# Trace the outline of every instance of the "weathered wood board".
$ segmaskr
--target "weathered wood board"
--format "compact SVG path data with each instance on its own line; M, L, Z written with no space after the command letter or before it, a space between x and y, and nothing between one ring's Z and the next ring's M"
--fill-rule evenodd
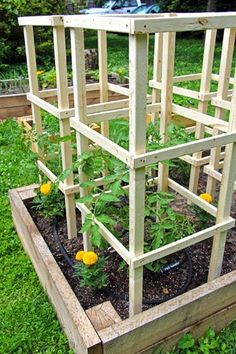
M15 95L6 95L0 96L0 120L5 119L10 117L14 117L27 116L32 114L31 109L31 103L27 99L25 94L17 94ZM98 89L93 91L87 91L87 105L98 103L100 102L100 93ZM109 91L109 100L118 100L126 97L124 95L118 94L114 92ZM43 98L48 102L55 102L58 98L55 96L51 96ZM70 103L70 107L73 107L74 102L73 99L73 94L70 94L69 97Z

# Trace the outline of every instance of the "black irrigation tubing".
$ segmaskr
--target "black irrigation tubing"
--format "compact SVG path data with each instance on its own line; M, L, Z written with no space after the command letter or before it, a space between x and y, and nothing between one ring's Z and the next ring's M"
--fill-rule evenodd
M148 305L157 305L169 300L183 293L188 287L191 282L192 278L193 270L193 266L191 257L190 253L188 249L184 249L183 251L185 254L188 264L188 275L186 280L184 284L178 291L171 295L162 299L149 299L143 298L143 304ZM64 258L71 267L74 268L75 263L69 256L66 250L62 244L59 238L58 231L58 220L56 217L53 221L53 235L57 243ZM178 267L184 262L182 261L176 261L171 263L170 263L161 268L159 272L157 272L157 275L168 273L169 271ZM118 296L113 293L112 294L107 290L105 288L105 292L103 289L103 292L108 294L120 300L121 296ZM128 230L123 230L122 235L123 236L125 235L124 234L128 232ZM127 296L125 295L124 294L123 300L127 300ZM152 217L148 217L148 218L152 220Z
M143 299L143 303L146 305L157 305L169 300L175 297L180 295L186 291L191 282L193 273L193 268L192 261L189 250L187 249L185 249L183 250L186 256L188 264L188 275L186 280L184 284L181 288L178 289L178 291L171 295L162 299ZM182 262L181 263L182 265Z
M66 250L62 244L59 238L58 231L58 219L56 218L54 218L53 223L53 234L54 238L56 241L64 258L67 262L72 268L74 267L75 263L69 256Z

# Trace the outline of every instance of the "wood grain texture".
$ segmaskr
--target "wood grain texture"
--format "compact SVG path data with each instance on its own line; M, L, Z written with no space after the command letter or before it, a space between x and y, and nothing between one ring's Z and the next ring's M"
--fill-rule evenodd
M182 295L124 321L122 323L116 324L99 332L100 337L103 343L104 354L121 354L125 353L130 354L139 353L146 350L152 346L165 339L167 342L169 337L180 331L183 331L192 325L195 330L195 334L198 335L197 328L201 322L219 311L224 310L231 312L231 306L235 304L236 299L235 295L236 287L236 270L212 282L203 285ZM221 329L228 321L230 322L235 315L235 307L233 307L233 311L226 322L218 323L218 329ZM216 318L212 317L206 324L214 327Z
M21 241L26 252L29 255L43 287L46 291L57 313L58 318L68 338L70 345L77 354L86 354L84 353L98 354L102 354L101 342L98 336L73 292L52 255L45 242L34 223L25 206L20 196L28 197L30 192L36 185L28 187L18 189L9 191L11 205L14 224Z
M103 329L108 327L116 323L122 322L120 317L112 305L110 301L107 301L103 303L93 307L85 311L90 320L94 327L98 332Z

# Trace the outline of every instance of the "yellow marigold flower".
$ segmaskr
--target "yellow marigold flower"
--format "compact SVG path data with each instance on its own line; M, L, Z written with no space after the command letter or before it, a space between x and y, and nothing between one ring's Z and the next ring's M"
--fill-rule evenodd
M46 183L45 183L40 186L40 192L45 195L48 195L50 193L52 186L51 188L51 183L50 181Z
M41 75L42 74L46 71L42 70L39 70L38 72L37 70L37 75Z
M211 195L207 193L202 193L204 194L200 194L199 197L209 203L210 203L214 200L213 199Z
M82 251L78 251L76 254L75 259L78 261L82 261L83 259L84 254L85 256L85 251L81 250Z
M87 253L86 251L83 257L83 262L84 264L89 266L95 264L98 260L98 256L95 252L91 251L88 251Z

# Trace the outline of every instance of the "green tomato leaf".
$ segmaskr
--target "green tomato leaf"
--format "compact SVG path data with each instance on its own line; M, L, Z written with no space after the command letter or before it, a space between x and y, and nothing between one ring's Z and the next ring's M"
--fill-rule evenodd
M87 219L82 226L82 227L79 232L82 233L89 231L93 222L91 219Z
M58 177L58 180L63 182L72 172L72 169L70 168L68 168L64 170L63 171Z
M121 187L121 181L117 180L119 181L117 181L110 185L110 188L113 194L115 195L122 194L119 192L123 191Z
M107 215L104 214L96 216L97 220L104 224L112 225L116 224L116 221L114 220L110 217Z
M93 224L91 228L91 241L93 246L98 247L100 248L102 240L102 235L100 234L98 226L95 224Z
M77 202L82 203L92 203L93 201L93 197L91 195L87 195L85 196L84 196L76 200Z
M120 201L119 198L118 198L110 193L102 193L101 195L100 193L99 199L98 197L99 202L118 202Z
M86 182L81 182L80 185L81 188L93 187L97 184L93 181L88 181Z

